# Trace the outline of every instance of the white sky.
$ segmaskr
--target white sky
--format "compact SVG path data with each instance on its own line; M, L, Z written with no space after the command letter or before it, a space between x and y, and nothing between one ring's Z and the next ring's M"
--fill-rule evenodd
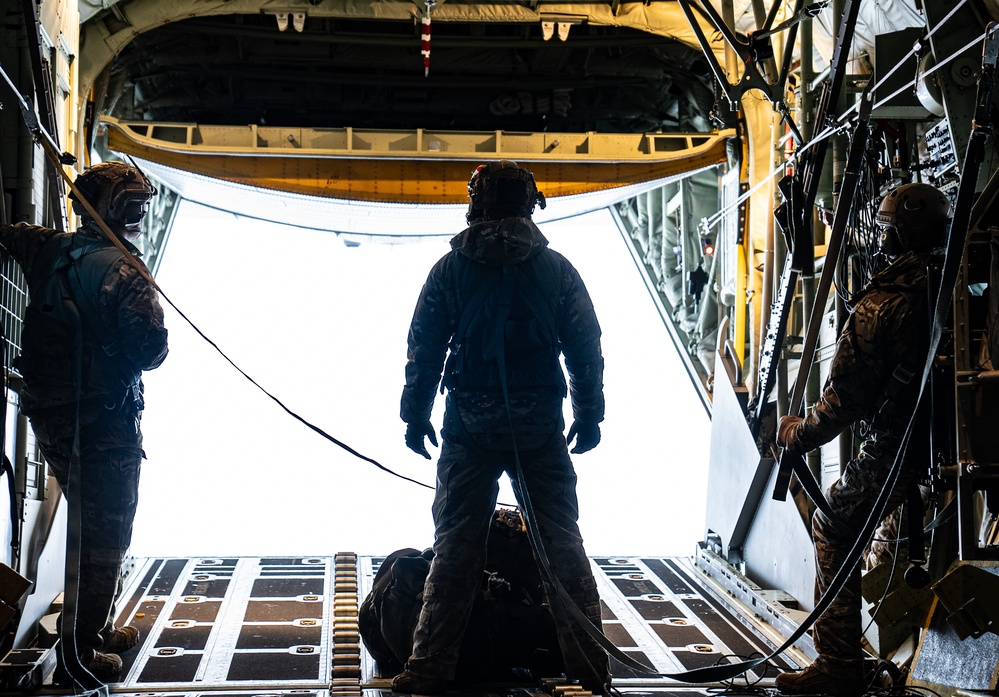
M249 374L293 410L358 451L407 476L433 484L437 450L431 447L433 462L406 449L399 412L408 327L420 289L433 263L448 251L447 237L396 245L366 243L350 249L336 235L245 220L185 202L180 211L156 279L176 305ZM135 556L330 555L342 551L378 556L402 548L432 545L431 491L390 476L348 454L290 417L228 364L167 305L170 354L162 367L145 375L147 405L143 420L146 453L132 549ZM608 211L541 226L550 243L577 267L592 297L603 332L607 410L601 445L589 453L572 456L579 477L580 523L588 555L690 555L703 535L710 424ZM440 399L431 418L438 432L444 411ZM456 215L449 233L462 230L464 217ZM513 504L514 496L505 485L499 500Z

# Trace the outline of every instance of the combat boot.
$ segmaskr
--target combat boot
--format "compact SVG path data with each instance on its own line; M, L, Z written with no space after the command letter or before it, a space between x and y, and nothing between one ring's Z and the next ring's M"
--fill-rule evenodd
M127 625L112 629L105 637L100 651L120 654L132 648L137 644L140 637L140 631L135 627Z
M443 695L447 690L447 681L437 678L419 676L412 673L408 670L405 670L393 679L391 686L392 691L405 694L430 695Z
M800 672L794 673L780 673L775 680L775 685L780 692L785 695L831 695L835 697L859 697L867 691L864 678L847 675L832 676L813 665Z
M86 667L92 675L100 681L106 684L119 681L122 671L122 661L120 657L113 653L108 653L96 652L94 657Z
M81 664L94 678L106 684L119 681L122 671L122 660L117 654L96 652L93 659L88 662L81 658ZM53 684L59 687L76 688L77 682L63 664L60 656L59 662L52 677Z

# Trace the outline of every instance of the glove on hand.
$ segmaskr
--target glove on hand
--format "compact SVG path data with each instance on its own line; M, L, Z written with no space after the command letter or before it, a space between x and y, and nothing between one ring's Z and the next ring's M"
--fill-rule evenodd
M570 452L577 454L584 453L596 447L600 441L601 437L599 426L597 423L591 423L581 422L577 420L572 423L567 436L567 444L571 444L572 440L576 438L576 445Z
M424 438L429 437L430 442L437 448L438 443L435 431L429 420L424 422L407 424L405 439L406 444L409 449L429 460L431 456L425 445Z
M795 446L795 438L797 434L799 425L805 420L799 416L786 415L779 420L776 438L777 445L793 453L800 454Z

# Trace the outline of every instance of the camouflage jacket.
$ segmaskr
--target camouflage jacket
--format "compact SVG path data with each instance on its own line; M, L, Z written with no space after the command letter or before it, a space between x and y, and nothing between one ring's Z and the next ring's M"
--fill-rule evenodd
M91 336L92 330L85 325L83 332L84 345L106 346L114 343L117 347L114 359L136 374L158 367L165 360L168 350L164 316L155 290L121 254L105 271L95 305L98 309L100 324L104 331L100 336ZM5 252L19 264L27 278L31 279L35 260L44 244L54 236L67 234L52 229L23 223L0 226L0 244ZM62 384L33 384L26 384L21 396L22 408L27 410L62 406L74 402L75 386ZM101 231L83 227L75 234L90 239L105 239ZM100 386L91 386L90 390L96 394L83 394L84 399L99 399L106 393L114 392L113 388L104 389ZM138 250L127 241L121 240L126 248L138 258ZM86 264L90 256L85 256L77 263Z
M563 256L548 248L548 241L529 218L511 218L474 224L451 239L452 251L434 265L419 297L408 336L408 358L401 410L402 419L409 424L429 420L437 387L444 371L444 385L452 392L497 393L501 389L495 346L504 345L509 391L520 394L535 389L558 391L558 403L565 394L565 379L558 359L561 353L565 358L574 417L579 421L598 423L604 416L600 330L590 297L577 271ZM484 285L497 287L508 265L517 265L517 280L502 342L496 338L495 306L484 305L459 339L455 337L466 306L475 303L476 291ZM449 347L452 354L444 369Z
M915 406L919 379L928 349L929 327L926 289L929 255L908 252L874 277L854 302L854 308L842 330L822 394L818 402L787 440L792 451L804 453L830 441L852 424L860 420L873 421L877 415L876 428L866 429L863 451L871 456L893 455ZM905 385L892 376L899 366L916 375ZM891 405L885 400L890 395Z

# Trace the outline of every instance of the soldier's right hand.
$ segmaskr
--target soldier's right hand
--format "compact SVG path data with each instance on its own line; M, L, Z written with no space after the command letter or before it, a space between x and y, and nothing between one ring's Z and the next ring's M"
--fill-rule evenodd
M407 424L405 439L406 444L409 449L429 460L431 456L426 447L424 440L425 437L429 437L430 442L437 448L438 443L435 431L429 420L424 422Z

